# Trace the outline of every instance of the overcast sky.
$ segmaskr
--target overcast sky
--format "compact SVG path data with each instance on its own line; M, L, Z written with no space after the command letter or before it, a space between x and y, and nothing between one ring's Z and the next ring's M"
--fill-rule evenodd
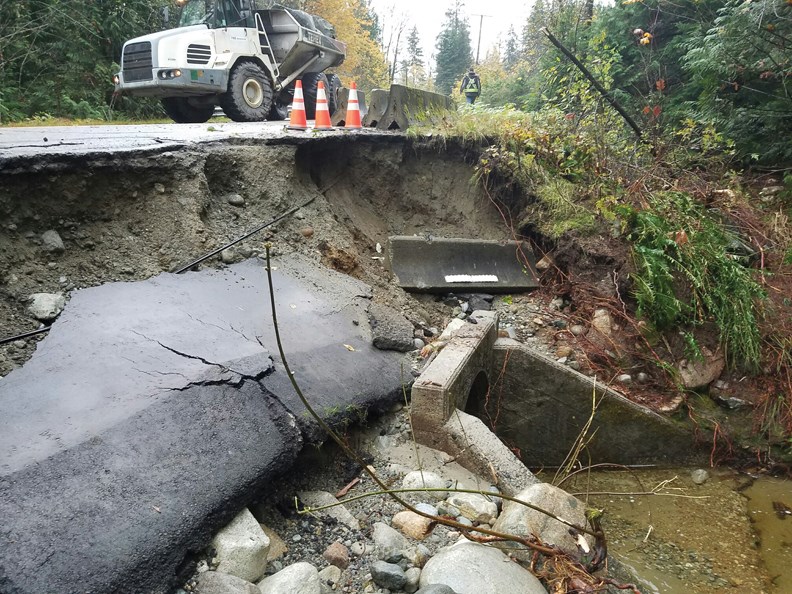
M469 20L474 60L476 55L480 25L483 21L481 28L480 61L484 59L488 49L505 39L509 26L513 25L518 35L528 15L533 0L466 0L465 9ZM445 21L445 13L453 4L453 0L372 0L371 5L380 17L380 21L385 30L384 34L386 43L389 28L399 21L402 16L407 20L408 24L403 40L415 24L421 34L424 57L428 61L435 52L436 39ZM395 14L391 11L395 5Z

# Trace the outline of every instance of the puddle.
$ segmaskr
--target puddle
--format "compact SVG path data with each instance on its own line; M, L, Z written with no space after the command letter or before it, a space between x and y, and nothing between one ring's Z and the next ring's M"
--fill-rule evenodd
M709 480L700 486L693 482L690 469L643 469L639 471L609 471L575 476L561 486L585 500L587 491L589 504L606 510L604 527L611 552L635 569L641 577L652 584L654 592L665 594L713 594L727 592L746 594L779 594L792 592L792 515L781 520L772 507L775 500L792 507L792 482L763 477L751 482L749 478L730 470L711 470Z
M742 492L748 498L748 506L750 517L753 523L766 569L772 580L769 591L775 594L792 592L792 519L787 513L777 514L774 510L774 502L779 502L792 509L792 481L772 478L761 478Z

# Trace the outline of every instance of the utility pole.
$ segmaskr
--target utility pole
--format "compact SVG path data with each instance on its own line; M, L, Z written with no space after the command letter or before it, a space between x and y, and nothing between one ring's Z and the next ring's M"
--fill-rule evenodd
M471 15L480 17L480 22L478 38L476 57L476 65L479 65L480 46L481 40L481 36L483 25L483 18L487 17L488 18L493 15L476 14Z

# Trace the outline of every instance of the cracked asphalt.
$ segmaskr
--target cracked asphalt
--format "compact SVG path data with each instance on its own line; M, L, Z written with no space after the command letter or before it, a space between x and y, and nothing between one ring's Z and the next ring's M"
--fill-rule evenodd
M322 441L321 432L294 392L276 349L264 263L253 259L222 270L160 275L142 282L109 284L77 291L31 360L0 381L0 518L0 591L6 594L42 592L168 592L190 572L190 555L202 549L221 526L291 465L305 442ZM403 354L373 349L366 314L371 289L359 281L318 266L296 254L280 258L272 268L280 330L291 369L316 411L336 424L361 411L385 409L401 397Z

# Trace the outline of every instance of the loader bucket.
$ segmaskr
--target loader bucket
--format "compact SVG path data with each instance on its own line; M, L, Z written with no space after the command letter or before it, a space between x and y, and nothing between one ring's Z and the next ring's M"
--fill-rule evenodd
M401 85L392 84L387 97L387 104L375 123L368 124L364 121L363 125L375 126L381 130L405 130L412 125L419 124L437 124L443 119L445 112L454 109L454 102L447 96ZM376 105L378 97L373 94L378 92L373 91L370 112L379 111L380 105Z
M346 117L348 106L349 92L349 88L343 87L338 90L337 99L337 108L331 119L331 122L334 127L342 126L346 126ZM361 118L365 118L368 111L364 92L358 89L357 92Z

